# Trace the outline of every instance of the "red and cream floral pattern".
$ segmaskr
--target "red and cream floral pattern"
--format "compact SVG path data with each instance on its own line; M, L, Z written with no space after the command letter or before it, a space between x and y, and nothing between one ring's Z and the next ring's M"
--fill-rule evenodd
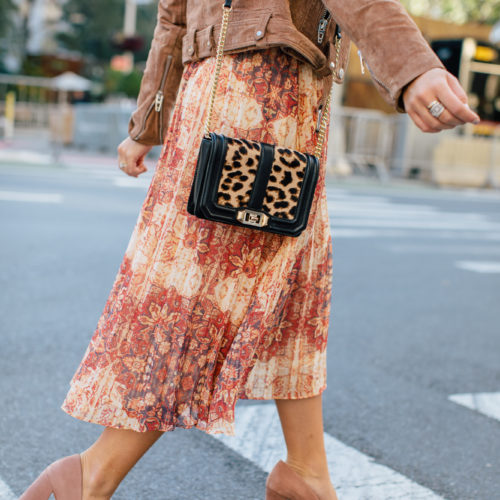
M62 409L76 418L106 426L141 431L196 427L210 433L234 434L234 407L237 399L305 398L321 393L326 388L326 350L331 291L332 251L322 166L308 227L299 237L295 238L202 220L188 214L186 207L201 139L214 59L206 59L186 65L164 147L111 292L85 354L71 381ZM314 130L321 85L309 66L275 48L225 56L215 108L215 130L230 136L275 143L301 151L313 152L316 138Z

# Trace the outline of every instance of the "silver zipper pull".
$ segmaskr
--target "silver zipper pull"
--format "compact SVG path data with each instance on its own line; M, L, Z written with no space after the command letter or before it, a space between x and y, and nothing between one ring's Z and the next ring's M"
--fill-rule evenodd
M317 32L317 43L320 44L323 42L326 32L328 24L330 20L331 16L330 12L326 9L325 8L318 25Z
M319 132L322 117L323 109L323 105L321 105L318 110L318 115L316 124L316 128L315 131L318 132Z
M156 93L155 100L155 110L156 112L160 112L161 111L164 98L163 92L160 90Z
M321 19L318 26L317 41L318 44L321 44L323 42L327 27L329 21L325 19Z
M361 72L364 76L365 72L365 65L364 60L362 55L361 50L358 49L358 55L360 60Z

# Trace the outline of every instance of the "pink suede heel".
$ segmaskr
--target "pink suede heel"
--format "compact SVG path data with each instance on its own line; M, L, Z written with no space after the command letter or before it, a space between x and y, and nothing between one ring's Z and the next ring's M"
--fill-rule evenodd
M288 464L280 460L274 467L270 473L266 481L266 500L320 500L316 494L300 475L293 470Z
M82 500L82 472L81 459L79 454L75 454L60 459L49 465L38 477L18 500L48 500L51 494L54 494L56 500Z

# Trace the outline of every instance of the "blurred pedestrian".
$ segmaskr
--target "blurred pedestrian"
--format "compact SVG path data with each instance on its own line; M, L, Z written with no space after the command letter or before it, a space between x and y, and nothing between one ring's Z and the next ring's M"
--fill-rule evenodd
M202 219L190 215L186 209L211 92L217 42L221 29L221 0L160 0L158 22L142 83L137 109L131 118L129 136L118 147L119 168L135 178L145 171L144 158L154 144L163 144L162 153L112 289L95 332L73 379L61 408L73 417L105 426L100 438L86 450L53 462L20 499L46 500L53 491L57 500L108 500L131 468L161 435L178 427L200 429L208 433L234 434L234 407L237 399L275 399L287 447L287 460L278 462L266 481L266 499L337 500L329 474L323 439L322 394L326 386L326 349L331 296L332 250L325 191L325 165L323 160L306 230L296 238ZM456 78L447 72L397 0L294 0L235 0L231 11L214 110L214 128L227 136L277 144L312 154L319 137L316 129L327 106L330 83L343 81L351 39L356 43L382 96L401 112L406 112L422 131L435 132L478 120Z

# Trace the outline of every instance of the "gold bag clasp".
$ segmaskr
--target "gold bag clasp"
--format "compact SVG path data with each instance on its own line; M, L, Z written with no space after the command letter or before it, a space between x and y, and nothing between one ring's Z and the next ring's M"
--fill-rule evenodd
M245 209L237 212L237 220L244 224L259 227L263 227L268 224L269 218L265 213L258 212L251 210Z

